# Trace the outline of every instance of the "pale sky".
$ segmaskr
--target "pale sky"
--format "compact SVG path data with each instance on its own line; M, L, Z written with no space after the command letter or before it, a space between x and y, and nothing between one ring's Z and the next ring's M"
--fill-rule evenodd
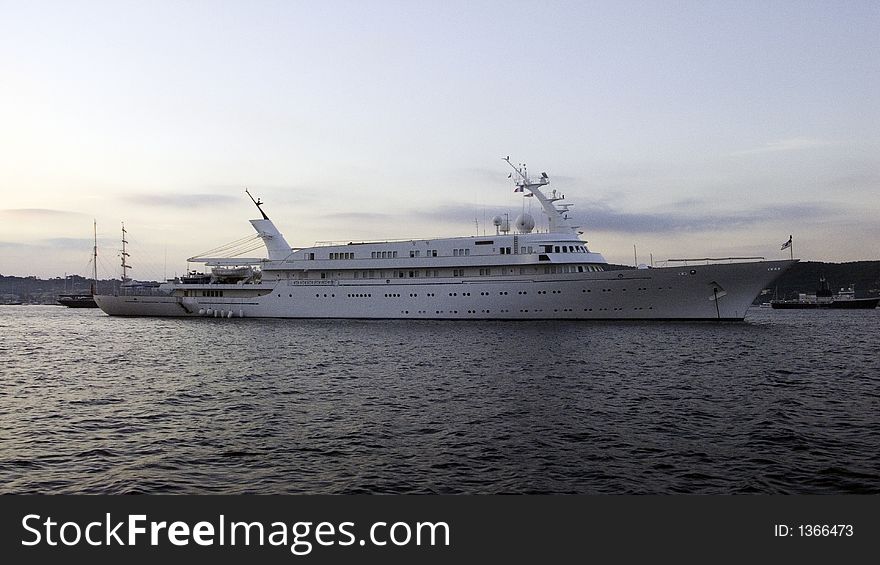
M243 188L266 201L265 210L293 246L310 246L316 241L474 235L497 213L519 214L523 200L512 191L504 156L550 174L553 187L567 195L591 249L618 263L632 263L635 243L641 260L732 255L788 256L779 246L793 233L796 256L810 261L880 260L880 3L852 1L660 2L478 2L113 1L105 2L0 0L0 275L88 274L93 218L98 223L100 277L118 277L119 223L126 222L136 278L157 279L185 271L185 258L254 233L247 221L258 216Z

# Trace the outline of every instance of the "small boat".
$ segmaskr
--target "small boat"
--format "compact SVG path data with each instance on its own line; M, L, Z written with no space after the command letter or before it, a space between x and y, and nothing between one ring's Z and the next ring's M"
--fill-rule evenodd
M95 301L93 293L86 293L80 294L73 293L58 295L57 302L60 305L72 308L97 308L98 306Z
M93 277L89 293L67 293L58 295L56 302L63 306L71 308L99 308L94 298L97 287L97 252L96 221L93 225L94 231L94 243L92 260L93 272Z
M846 289L842 288L835 295L823 276L819 282L819 287L815 294L800 293L797 299L785 300L774 300L770 303L773 309L875 309L880 301L880 297L864 298L856 298L853 284Z

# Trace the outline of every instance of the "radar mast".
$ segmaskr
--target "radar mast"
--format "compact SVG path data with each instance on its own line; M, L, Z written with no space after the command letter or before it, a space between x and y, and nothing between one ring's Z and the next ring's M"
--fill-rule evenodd
M540 202L549 219L549 232L554 233L566 233L575 232L578 227L572 224L568 214L572 204L561 204L559 209L552 203L564 199L564 195L558 195L554 189L548 198L540 188L550 183L549 177L546 172L542 172L540 178L533 182L530 178L525 164L514 165L508 156L503 158L514 170L519 178L515 180L516 192L523 192L527 190L530 194L524 196L534 195Z

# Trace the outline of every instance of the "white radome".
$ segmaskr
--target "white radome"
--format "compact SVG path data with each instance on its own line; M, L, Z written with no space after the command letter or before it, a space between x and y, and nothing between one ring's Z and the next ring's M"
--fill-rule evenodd
M515 226L518 233L524 234L531 233L535 226L535 221L531 214L527 213L523 213L518 216L515 221Z

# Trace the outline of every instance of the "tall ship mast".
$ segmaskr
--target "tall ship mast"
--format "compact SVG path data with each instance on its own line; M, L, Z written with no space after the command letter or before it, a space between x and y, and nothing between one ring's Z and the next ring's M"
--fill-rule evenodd
M368 241L320 242L310 247L292 247L263 209L264 203L244 189L261 217L249 220L256 234L189 258L187 262L205 265L205 270L167 281L148 296L98 295L95 301L108 315L237 318L358 318L369 319L536 320L541 319L742 320L754 298L797 260L766 260L761 257L730 257L669 260L670 266L614 270L600 253L590 249L565 197L556 190L549 190L550 176L545 172L532 179L525 164L514 165L508 156L504 160L513 170L514 192L538 202L547 221L547 230L536 231L536 221L524 208L511 227L509 217L495 216L496 235ZM123 275L126 279L125 233L123 227ZM260 247L266 257L253 256Z
M127 273L131 266L127 261L130 256L125 249L128 242L126 239L127 232L124 226L124 221L122 224L122 235L121 242L122 246L121 251L121 257L122 277L121 282L124 284L130 281Z
M91 294L94 296L97 292L98 279L97 272L97 258L98 256L96 220L93 220L93 254L92 261L93 273L91 290Z

